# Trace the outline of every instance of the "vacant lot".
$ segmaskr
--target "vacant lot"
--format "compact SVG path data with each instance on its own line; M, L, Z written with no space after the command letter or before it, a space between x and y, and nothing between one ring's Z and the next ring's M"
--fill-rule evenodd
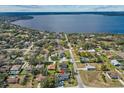
M117 80L111 80L106 77L105 76L106 83L103 79L102 76L102 72L98 71L80 71L81 78L85 85L92 87L122 87L121 83Z

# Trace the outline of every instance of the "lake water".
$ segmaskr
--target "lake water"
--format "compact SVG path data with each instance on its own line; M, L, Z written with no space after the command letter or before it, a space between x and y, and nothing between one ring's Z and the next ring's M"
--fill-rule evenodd
M70 15L64 14L66 15L36 15L32 16L35 18L28 20L19 20L11 23L19 25L26 27L28 27L39 30L44 31L44 30L58 32L105 32L120 33L124 33L124 16L108 16L100 15L88 14Z

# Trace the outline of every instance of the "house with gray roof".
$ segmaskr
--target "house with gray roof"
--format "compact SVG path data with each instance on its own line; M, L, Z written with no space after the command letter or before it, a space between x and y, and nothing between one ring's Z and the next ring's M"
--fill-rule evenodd
M12 75L16 75L19 74L19 73L21 70L22 65L13 65L10 70L10 74Z

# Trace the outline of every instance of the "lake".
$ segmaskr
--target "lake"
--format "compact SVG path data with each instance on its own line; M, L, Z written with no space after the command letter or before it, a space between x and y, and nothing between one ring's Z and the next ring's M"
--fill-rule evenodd
M67 14L64 14L60 15L33 15L34 18L29 20L18 20L14 22L11 23L25 27L27 27L39 30L44 31L44 30L58 32L102 32L119 33L123 33L124 35L124 16L109 16L93 14L78 14L78 15L73 14L69 15Z

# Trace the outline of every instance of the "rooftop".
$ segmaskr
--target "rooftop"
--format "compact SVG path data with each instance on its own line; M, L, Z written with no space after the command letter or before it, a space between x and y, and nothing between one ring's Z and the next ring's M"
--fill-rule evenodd
M9 70L17 70L15 71L20 70L21 66L22 65L16 65L12 66L13 67Z

